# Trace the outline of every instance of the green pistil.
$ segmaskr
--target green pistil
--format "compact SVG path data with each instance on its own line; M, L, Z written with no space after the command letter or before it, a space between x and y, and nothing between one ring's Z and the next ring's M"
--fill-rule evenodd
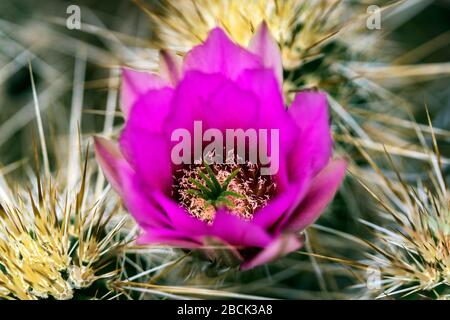
M199 168L198 169L198 173L201 179L198 180L193 178L192 177L189 181L198 188L196 189L190 189L186 191L191 194L192 194L201 198L205 200L207 204L215 207L216 209L223 206L226 206L230 208L234 207L234 203L230 199L230 197L243 198L241 194L228 190L229 185L239 172L239 169L234 170L221 185L219 181L218 181L213 171L207 163L203 161L206 171L206 173ZM203 180L205 184L202 183Z

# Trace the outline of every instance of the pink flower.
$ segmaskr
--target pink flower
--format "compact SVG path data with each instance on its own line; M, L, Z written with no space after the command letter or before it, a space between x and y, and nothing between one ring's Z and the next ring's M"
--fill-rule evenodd
M127 120L118 145L103 138L95 138L96 156L108 179L143 230L139 242L143 244L163 244L188 248L199 248L218 243L225 245L245 269L266 263L300 248L302 244L301 232L318 218L333 197L345 175L346 161L332 159L332 142L330 133L326 94L311 92L299 93L289 109L285 107L281 90L282 70L280 53L265 24L261 24L247 50L233 43L220 28L212 30L206 42L190 51L182 64L177 57L165 52L161 56L160 75L123 69L122 108ZM274 176L261 176L261 165L255 163L211 165L175 165L171 158L172 147L171 134L178 128L184 128L192 133L194 121L202 121L203 129L215 128L223 132L227 129L279 129L279 168ZM203 188L198 187L199 182L211 192L205 174L211 184L215 177L220 185L238 168L226 188L225 198L208 199L201 196Z

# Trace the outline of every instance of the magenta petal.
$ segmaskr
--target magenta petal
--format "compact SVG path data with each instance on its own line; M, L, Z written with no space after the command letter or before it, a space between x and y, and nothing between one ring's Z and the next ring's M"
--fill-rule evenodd
M299 249L303 244L299 237L294 234L286 234L280 236L275 240L269 244L266 248L249 261L241 265L241 270L247 270L255 267L261 265L265 264L285 255L289 253Z
M312 171L313 176L324 167L330 159L332 152L332 140L330 132L328 109L326 94L313 92L304 92L297 95L289 111L289 113L296 123L300 130L300 134L295 149L291 155L290 161L291 165L290 172L294 180L305 174L304 171Z
M268 129L271 136L271 130L276 129L279 131L279 170L276 178L279 188L283 189L287 187L289 180L289 169L287 165L287 155L295 145L299 135L299 130L293 119L288 113L284 104L281 90L271 69L256 69L254 70L245 70L237 80L238 85L242 88L253 92L259 101L259 113L258 122L253 125L255 129ZM268 149L271 150L270 143Z
M279 86L281 87L283 80L283 70L281 52L277 43L271 34L266 22L261 23L250 42L249 46L249 50L255 54L261 57L264 67L272 69L273 72L277 79Z
M166 88L158 90L151 90L142 95L138 98L129 114L126 126L131 129L129 130L142 129L150 132L159 133L162 131L163 125L171 109L171 103L174 93L174 89L170 88Z
M310 187L301 204L295 211L287 225L290 230L297 231L301 231L314 222L320 215L332 199L337 191L344 178L347 166L347 162L344 160L331 160L327 166L312 180Z
M242 88L253 92L263 104L261 105L262 111L267 112L270 114L275 113L278 117L283 116L283 118L290 118L286 113L286 109L284 105L282 92L271 69L253 69L251 70L246 70L242 72L236 82Z
M168 141L161 136L137 127L127 126L123 132L120 141L120 147L125 157L139 175L145 186L150 190L160 190L167 193L171 192L172 183L171 160L171 156L170 147Z
M147 197L142 186L136 178L136 174L124 158L117 145L109 140L95 136L95 150L97 159L105 174L108 180L116 191L123 197L125 205L135 218L138 223L143 227L154 226L164 226L169 224L169 220L164 218L158 211L157 207L151 203L151 199Z
M206 223L195 218L188 213L185 209L181 207L173 200L160 192L153 192L151 195L162 209L166 216L170 219L172 227L177 230L182 230L186 234L186 238L193 238L201 236L208 235L210 227Z
M209 112L206 103L210 98L220 90L228 80L224 77L218 74L207 74L196 71L192 71L185 74L182 80L177 87L175 93L172 103L171 111L168 116L164 127L170 138L170 136L175 129L184 128L192 132L194 121L199 120L204 120L204 112Z
M137 244L143 245L150 244L158 244L172 246L182 248L197 248L202 246L202 243L194 240L190 238L185 238L185 234L181 232L173 230L163 229L153 229L140 236L137 240Z
M171 228L171 221L165 216L156 202L145 192L145 188L139 178L138 174L131 169L127 170L122 170L120 173L124 191L122 195L124 203L127 208L141 227L145 229L152 228Z
M104 138L98 137L94 137L94 141L95 153L97 160L103 170L106 177L113 187L118 193L122 194L123 187L120 178L120 173L121 167L128 166L117 144L114 142Z
M268 233L259 226L248 221L246 221L224 210L217 210L212 226L212 235L222 240L231 245L239 247L264 247L270 243L271 239Z
M274 226L282 223L286 218L287 213L292 207L300 196L304 195L306 191L309 184L309 182L306 178L305 180L300 182L301 183L291 185L285 190L269 201L269 203L263 208L257 211L254 216L252 222L260 226L265 229L273 229ZM272 231L278 231L277 229Z
M169 86L169 82L161 78L157 75L146 72L133 70L127 68L123 68L122 71L121 102L121 108L126 118L138 98L149 90L153 90L160 89L164 87Z
M193 129L194 121L201 121L203 130L213 128L221 130L230 129L240 128L245 129L253 127L258 118L259 112L259 103L258 99L252 92L242 89L237 85L228 79L219 74L207 74L195 71L185 74L183 81L179 84L174 97L171 110L164 127L166 133L170 135L175 129L183 128L192 133Z
M273 73L270 69L256 69L254 70L247 70L243 72L237 80L237 84L243 89L251 91L259 100L259 119L258 128L276 129L280 129L280 145L287 149L292 147L299 133L295 122L286 110L283 100L282 92L277 82Z
M163 49L160 53L160 73L162 77L170 81L170 83L174 86L180 81L182 74L182 59L174 53Z
M253 54L241 47L233 43L220 28L217 28L212 30L204 44L193 48L186 56L184 63L184 71L195 70L210 74L215 73L219 73L231 79L236 79L243 70L258 68L262 67L262 63L259 57Z
M258 113L259 106L257 97L255 95L248 91L243 90L235 84L231 82L227 82L211 98L209 102L204 106L209 109L205 110L203 120L205 121L208 128L215 128L221 130L224 134L226 129L235 129L239 128L245 130L249 128L253 128L258 119L259 111Z

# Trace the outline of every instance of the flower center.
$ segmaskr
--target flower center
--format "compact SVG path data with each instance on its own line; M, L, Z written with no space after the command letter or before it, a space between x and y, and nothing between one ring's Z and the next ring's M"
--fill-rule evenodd
M177 201L181 207L185 208L191 215L205 222L212 223L217 209L224 207L234 214L246 220L251 220L256 210L265 207L267 203L275 194L276 188L276 184L273 180L272 176L265 175L261 175L259 165L248 162L244 164L217 164L207 165L206 163L199 165L186 165L174 172L173 196Z

